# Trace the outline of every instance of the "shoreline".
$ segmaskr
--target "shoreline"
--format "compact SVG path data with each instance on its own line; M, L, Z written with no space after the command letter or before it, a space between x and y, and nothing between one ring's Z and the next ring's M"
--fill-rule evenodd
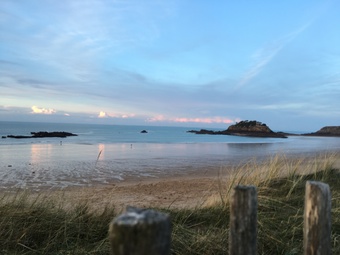
M237 168L241 168L251 162L245 161L238 164L223 166L214 166L190 169L183 174L164 174L163 176L156 178L145 177L141 178L129 178L123 181L90 186L78 187L55 188L51 189L48 188L37 191L29 188L25 189L1 190L0 194L5 194L14 195L23 191L28 193L32 197L40 196L48 198L54 198L61 202L65 207L70 207L75 204L86 203L93 209L100 208L110 205L114 206L117 212L121 212L128 206L132 206L144 208L175 208L179 209L186 208L194 208L208 205L210 201L217 197L221 191L221 183L225 184L233 171ZM295 162L303 159L302 172L308 171L312 171L311 165L316 162L321 164L328 154L335 158L334 164L334 168L340 169L340 151L329 154L320 153L312 155L296 156L277 155L284 160ZM274 159L271 157L260 160L254 160L253 163L258 166Z
M213 168L214 171L197 171L199 172L183 175L169 175L158 178L151 178L147 177L141 178L132 178L119 182L113 182L106 184L79 187L73 186L62 188L47 188L36 190L29 188L21 188L0 190L0 195L12 197L14 196L27 195L32 199L39 198L56 201L61 204L63 208L71 208L77 204L86 204L95 211L100 208L103 209L108 206L113 206L117 213L124 211L127 206L132 206L142 208L174 208L178 209L185 208L193 208L201 206L206 202L208 198L215 195L218 191L219 169Z
M285 143L249 143L226 144L222 143L204 144L172 144L168 145L156 144L135 144L132 149L131 144L117 145L78 145L68 144L64 145L36 144L21 146L0 147L0 178L2 182L1 189L5 190L9 187L16 189L30 189L43 190L65 188L72 186L76 188L91 186L103 186L112 183L162 179L176 176L180 178L191 175L196 176L208 171L215 174L222 168L241 165L253 160L263 161L276 155L284 155L290 158L295 157L313 157L318 154L325 154L340 151L338 140L322 139L306 139L310 142L310 147L304 148L304 141Z

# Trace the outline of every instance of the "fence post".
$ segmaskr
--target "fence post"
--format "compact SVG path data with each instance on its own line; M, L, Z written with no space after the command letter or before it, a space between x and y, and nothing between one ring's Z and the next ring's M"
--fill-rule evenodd
M111 255L149 255L151 254L156 255L166 255L170 254L171 232L171 225L169 215L152 210L146 210L129 207L125 213L116 218L110 223L109 232L109 237L111 248Z
M304 255L326 255L331 254L331 195L329 185L321 182L307 181L306 186L305 202L304 215Z
M255 186L236 186L233 190L231 195L230 206L230 219L229 242L229 255L255 255L257 252L257 192Z

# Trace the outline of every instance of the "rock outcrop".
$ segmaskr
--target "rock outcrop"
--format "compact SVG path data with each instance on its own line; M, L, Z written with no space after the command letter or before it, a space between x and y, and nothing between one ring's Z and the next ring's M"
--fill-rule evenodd
M303 135L308 136L323 136L336 137L340 137L340 126L325 126L316 132L312 133L303 134Z
M228 132L245 133L274 133L267 125L257 121L242 121L238 123L237 123L234 125L229 126L227 130Z
M249 136L250 137L267 137L282 138L286 138L288 137L284 135L286 134L274 132L265 124L257 121L249 121L245 120L247 121L242 121L233 125L229 126L227 130L221 131L214 131L202 129L198 131L193 130L187 131L189 132L197 134L223 135Z
M41 138L52 137L65 138L69 136L77 136L77 134L75 134L67 132L61 132L57 131L53 132L39 131L41 132L31 132L31 136L17 135L7 135L8 138L24 139L27 138Z

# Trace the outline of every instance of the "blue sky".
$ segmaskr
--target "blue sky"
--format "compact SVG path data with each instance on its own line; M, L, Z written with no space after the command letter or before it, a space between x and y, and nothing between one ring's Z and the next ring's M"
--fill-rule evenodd
M340 125L340 2L324 0L251 1L195 0L73 0L66 1L47 0L0 0L0 120L152 125L164 125L224 128L240 120L257 120L265 123L274 130L290 130L315 131L325 125Z

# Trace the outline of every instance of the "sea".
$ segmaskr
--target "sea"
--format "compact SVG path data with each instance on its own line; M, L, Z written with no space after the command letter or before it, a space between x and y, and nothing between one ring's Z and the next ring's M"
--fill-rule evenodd
M322 137L290 136L286 139L278 138L257 138L221 135L202 135L186 132L193 129L198 130L199 128L157 126L144 126L81 124L22 122L0 122L0 152L0 189L8 189L29 188L38 190L42 189L106 185L131 179L164 178L168 176L184 176L189 174L194 175L196 171L209 171L213 169L221 169L226 166L237 165L253 160L261 160L280 154L291 156L311 155L325 153L340 152L340 138L332 137ZM74 133L78 135L65 138L33 138L23 139L7 138L7 135L30 135L30 133L41 131L62 131ZM211 130L224 130L218 129L207 128ZM141 133L144 129L147 133Z

